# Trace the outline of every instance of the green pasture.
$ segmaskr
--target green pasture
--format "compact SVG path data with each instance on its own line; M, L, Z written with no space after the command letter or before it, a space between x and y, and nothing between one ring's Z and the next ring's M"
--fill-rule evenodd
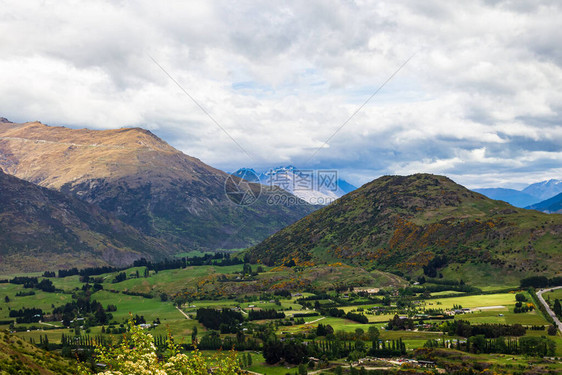
M562 300L562 289L558 289L543 294L543 297L545 300L550 299L553 303L555 299L557 299Z
M456 280L463 280L474 286L481 288L483 290L491 290L509 288L517 288L523 275L517 272L501 270L491 264L481 263L452 263L443 269L442 273L445 279Z
M461 306L464 308L472 308L492 306L507 306L515 304L515 293L500 293L498 294L476 295L445 298L441 298L426 300L425 305L426 308L433 308L452 309L454 305Z
M107 285L104 282L104 288L118 290L130 290L143 293L160 292L170 294L174 294L180 292L188 286L195 286L200 279L207 276L223 274L232 274L241 272L243 265L235 265L231 266L195 266L182 269L164 270L157 273L151 270L149 278L143 277L144 267L140 267L139 272L140 278L130 278L124 281L113 284L109 279ZM128 276L135 273L135 268L126 270Z
M0 320L15 319L13 318L9 318L9 309L13 309L18 310L24 307L29 308L33 307L41 309L46 312L51 312L53 308L64 304L71 301L73 297L69 294L59 293L48 293L33 289L26 289L21 285L1 283L0 286ZM34 290L36 295L26 296L15 296L19 292L28 292ZM9 299L9 302L5 302L6 295Z

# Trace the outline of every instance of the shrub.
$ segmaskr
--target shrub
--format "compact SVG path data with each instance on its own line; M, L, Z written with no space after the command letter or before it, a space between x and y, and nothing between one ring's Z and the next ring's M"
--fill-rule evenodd
M97 360L107 365L108 370L98 373L105 375L115 375L128 374L132 375L153 374L181 375L185 374L196 375L207 375L211 373L215 375L234 375L241 371L234 351L227 356L221 355L210 358L204 357L202 353L195 349L190 355L179 353L179 346L173 343L173 339L170 335L167 341L167 350L165 355L160 361L157 354L153 336L134 324L131 318L129 322L129 335L116 347L105 348L100 346L96 348ZM80 370L81 374L92 374L89 370L83 365Z

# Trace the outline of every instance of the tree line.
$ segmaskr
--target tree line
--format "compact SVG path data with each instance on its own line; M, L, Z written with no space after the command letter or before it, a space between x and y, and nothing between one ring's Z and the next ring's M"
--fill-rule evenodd
M489 323L474 325L467 321L461 320L455 320L453 321L447 321L444 326L444 332L445 332L452 336L455 335L465 337L470 337L480 335L482 335L486 338L496 338L504 336L524 336L526 332L526 328L520 324L495 324Z
M554 356L556 352L556 343L552 340L545 337L527 336L517 338L505 337L487 338L483 333L470 337L464 342L457 340L456 343L450 342L446 343L445 341L439 342L436 340L428 340L424 346L432 348L439 347L448 347L477 354L482 353L489 353L512 354L535 356L542 357L547 356Z
M548 278L545 276L533 276L520 280L520 286L523 288L533 287L536 288L543 288L557 286L562 286L562 276L552 277L554 278Z
M158 271L163 270L185 268L188 266L196 266L207 265L224 266L241 264L246 262L246 260L231 257L229 253L220 252L213 254L206 254L200 257L186 257L175 259L167 259L157 262L150 261L144 258L134 261L132 265L124 267L101 266L95 267L88 267L81 269L76 268L64 269L59 269L56 273L53 271L45 271L42 277L51 278L57 277L60 278L77 275L82 276L94 276L103 274L123 271L132 267L146 267L150 270Z
M334 307L330 308L322 308L320 307L319 311L321 315L327 315L333 317L344 318L363 324L368 324L368 318L364 315L359 313L351 312L345 313L345 311L341 309L338 309Z
M241 313L228 308L217 309L209 308L201 308L197 310L196 319L208 329L218 330L222 333L235 333L240 330L239 325L245 320Z
M33 288L41 290L45 292L55 292L56 289L51 280L45 279L39 281L37 277L17 276L10 280L9 279L9 283L23 285L24 288Z

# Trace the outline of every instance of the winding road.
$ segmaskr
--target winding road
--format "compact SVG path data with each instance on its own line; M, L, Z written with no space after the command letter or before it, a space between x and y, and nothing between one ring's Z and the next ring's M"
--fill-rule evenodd
M560 321L550 307L546 302L542 296L543 293L548 292L559 289L562 289L562 285L557 287L549 288L540 290L537 292L537 296L542 304L545 306L546 310L553 320L554 320L555 324L562 335L562 325Z

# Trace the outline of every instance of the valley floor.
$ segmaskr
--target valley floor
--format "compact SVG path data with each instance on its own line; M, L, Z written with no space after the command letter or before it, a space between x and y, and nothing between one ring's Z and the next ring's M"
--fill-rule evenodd
M0 328L10 332L27 344L31 343L67 355L75 349L64 346L69 337L89 347L95 342L116 342L122 337L130 314L141 320L158 342L173 334L176 341L189 347L195 337L201 348L210 354L228 342L239 348L242 367L251 373L282 375L304 371L311 373L325 372L338 374L354 366L359 370L396 372L402 369L435 366L440 372L467 364L476 371L483 363L503 373L524 373L530 367L547 371L562 371L562 334L549 335L550 318L541 312L533 295L517 288L500 288L483 292L460 292L453 287L436 292L427 292L444 282L427 280L424 294L419 287L401 279L398 285L391 285L391 278L380 272L351 272L345 265L301 270L242 264L224 265L208 264L164 270L149 270L144 266L93 275L88 278L78 275L62 277L25 276L50 281L55 290L47 291L14 282L0 282ZM467 337L447 332L447 327L458 322L467 322L472 326L493 325L511 327L522 324L525 337L548 340L556 345L554 351L546 356L476 352L465 348ZM305 368L285 359L274 365L267 364L262 347L264 336L317 345L322 348L318 358L306 359L309 364ZM240 327L233 330L220 324L213 328L201 323L197 313L208 308L225 309L239 313L243 320ZM367 354L373 347L373 332L377 332L376 340L389 349L404 345L404 353L385 357ZM86 300L98 302L105 314L85 311L73 303ZM343 356L332 355L324 350L335 342L341 342ZM396 319L411 322L411 328L391 328L388 323ZM354 292L345 286L356 284L360 279L363 289L371 289L376 293ZM521 296L528 311L516 312L517 296ZM544 292L551 301L559 297L561 290ZM38 309L25 323L23 310ZM273 310L279 317L259 316ZM329 334L321 330L329 326Z

